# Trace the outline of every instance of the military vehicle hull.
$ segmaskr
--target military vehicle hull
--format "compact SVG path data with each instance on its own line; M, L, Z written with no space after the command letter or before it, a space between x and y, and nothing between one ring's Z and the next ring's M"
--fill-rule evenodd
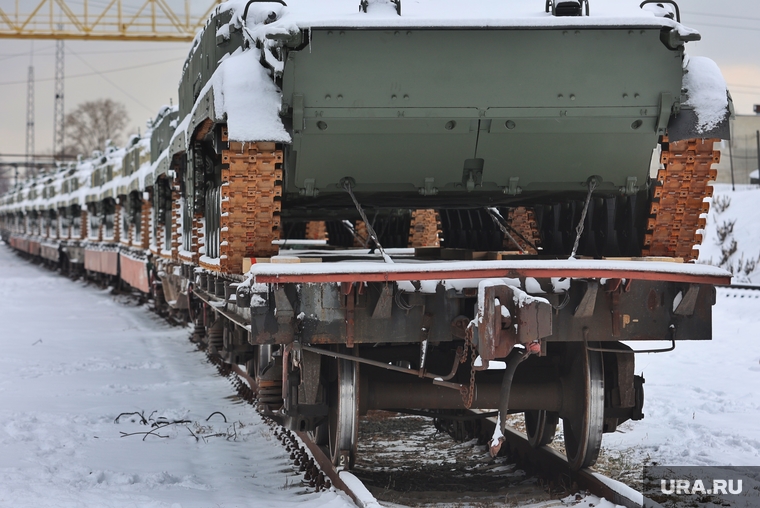
M283 97L294 142L285 146L285 206L341 208L351 204L341 183L350 180L363 205L373 207L470 207L549 202L561 195L586 194L589 177L598 178L597 192L629 195L647 186L653 150L679 100L682 77L682 47L670 49L662 43L659 29L575 29L571 30L312 30L309 47L288 53L282 77Z

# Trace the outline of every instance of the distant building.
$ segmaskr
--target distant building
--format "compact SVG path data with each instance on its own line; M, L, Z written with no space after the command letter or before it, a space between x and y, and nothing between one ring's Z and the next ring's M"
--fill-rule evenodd
M759 114L751 115L738 115L730 121L732 137L729 148L729 142L725 140L716 144L716 149L721 151L721 162L716 166L718 170L717 183L731 183L731 167L733 163L734 183L739 184L760 183L760 182L751 182L750 174L760 167L760 163L758 159L758 132L760 132L760 104L754 110Z

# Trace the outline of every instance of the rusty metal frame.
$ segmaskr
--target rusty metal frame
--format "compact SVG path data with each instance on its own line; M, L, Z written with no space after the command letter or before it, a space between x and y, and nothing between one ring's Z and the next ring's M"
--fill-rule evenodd
M661 353L673 351L676 347L676 343L675 339L671 339L671 346L667 348L653 349L631 350L618 349L604 348L588 346L588 343L586 348L590 351L593 351L605 353L625 354L648 353Z
M421 378L427 378L436 381L446 381L452 379L455 375L461 362L463 352L461 348L457 350L453 364L452 369L448 375L442 376L426 372L425 370L409 369L386 363L351 355L344 354L306 345L297 345L301 350L311 352L338 359L348 360L356 363L365 364L388 370L407 374Z
M255 274L256 283L338 283L412 281L458 279L517 278L527 277L542 278L556 278L621 279L719 285L730 284L731 276L699 275L661 271L630 270L612 268L594 269L566 267L560 268L527 268L484 268L429 270L402 269L380 272L342 272L338 269L329 273L293 274L283 273Z

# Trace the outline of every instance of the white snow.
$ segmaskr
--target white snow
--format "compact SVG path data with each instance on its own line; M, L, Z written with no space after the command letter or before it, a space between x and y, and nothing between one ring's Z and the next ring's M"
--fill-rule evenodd
M507 365L506 362L503 361L489 360L487 370L505 370ZM478 355L473 363L473 366L478 367L482 367L483 363L482 357Z
M536 279L532 277L527 277L525 284L526 288L525 288L527 292L534 294L542 294L546 292L541 288L540 283Z
M260 51L254 47L246 51L238 50L223 61L214 73L210 81L214 94L214 109L220 121L226 114L229 138L238 141L248 141L252 140L263 141L290 142L291 138L285 129L279 115L281 100L280 94L265 68L259 63Z
M706 57L695 57L684 59L685 73L683 79L683 88L687 90L688 100L685 105L693 107L698 119L697 128L703 131L708 131L716 127L725 117L727 113L728 103L727 86L720 70L714 61Z
M490 445L491 447L496 446L499 442L504 436L501 429L502 428L501 421L501 415L499 411L496 421L499 422L495 427L491 438Z
M602 447L632 452L635 460L640 459L664 465L757 465L760 461L760 398L760 351L756 338L758 318L760 314L760 293L741 289L718 288L713 317L713 341L679 341L673 353L636 355L636 374L643 373L646 380L645 389L644 419L637 422L626 422L616 433L605 435ZM629 343L635 349L662 343L638 343Z
M675 312L681 302L683 298L683 293L684 292L680 291L679 292L675 297L673 301L672 308L673 312Z
M552 288L555 293L560 293L569 290L571 283L571 278L562 278L554 277L551 278Z
M621 270L637 272L703 276L710 277L723 277L727 275L726 271L719 268L689 263L637 260L574 260L571 265L565 260L524 260L484 261L421 261L410 259L396 259L396 263L392 265L383 264L382 260L374 261L355 261L347 260L340 263L310 263L276 264L264 263L252 265L249 273L255 277L259 275L289 275L356 274L361 273L380 274L394 272L410 274L410 280L414 280L414 274L442 271L475 270L502 270L506 272L514 270L554 270L570 274L574 271L602 270L611 272Z
M0 366L0 505L17 508L65 507L149 507L154 508L263 507L281 508L297 506L347 508L355 506L346 495L333 491L316 493L304 487L285 451L252 406L234 401L232 388L188 341L189 330L171 327L144 308L124 303L107 292L57 275L21 260L6 247L0 246L0 341L3 349ZM120 413L139 411L152 418L187 419L192 423L167 427L157 432L167 438L137 435L122 438L120 434L152 430L136 417L122 416L117 424L113 422ZM199 436L223 432L231 437L194 438L189 431ZM207 422L207 416L221 410L228 422L216 415Z
M645 376L645 418L637 422L626 422L616 433L604 435L603 447L632 454L631 460L645 460L663 465L757 465L760 461L760 398L760 349L756 340L758 317L760 313L760 292L730 288L717 288L717 304L713 308L713 341L680 341L672 353L636 355L636 372ZM721 249L735 239L736 249L723 266L735 272L734 282L757 282L757 267L745 272L739 268L747 266L747 262L760 259L760 235L756 226L760 221L760 190L756 186L742 185L733 193L730 185L718 184L715 189L699 259L700 263L717 263L721 256ZM735 221L732 233L721 242L718 233L719 227ZM635 349L642 349L662 343L629 343Z
M569 26L576 27L599 26L673 27L684 33L693 33L694 31L656 13L641 9L639 0L595 0L590 9L590 16L572 17L557 17L545 12L545 2L494 2L487 0L471 0L465 4L457 0L420 0L402 2L402 15L398 16L390 2L381 0L372 1L367 13L360 13L358 9L359 1L333 0L289 0L286 8L275 3L251 4L248 14L248 26L266 27L266 33L286 33L302 28L333 27L397 27L401 28L462 26L467 27L536 27ZM220 10L234 9L237 15L242 16L247 0L232 0L220 5ZM277 20L267 25L261 24L270 12L276 12ZM257 37L263 34L253 32Z
M729 184L715 184L712 201L702 244L699 248L699 262L719 266L734 273L734 283L760 283L760 235L757 228L760 223L760 207L757 206L760 201L760 189L755 185L738 185L735 193ZM721 231L725 235L721 241Z
M643 494L623 483L598 473L592 472L592 475L618 493L643 506Z
M517 308L522 308L526 305L529 305L535 302L541 302L549 305L549 301L544 298L529 295L529 294L521 290L516 288L512 288L513 292L513 300Z
M381 506L377 500L356 476L347 471L341 471L338 476L354 494L356 497L357 505L361 508L380 508Z

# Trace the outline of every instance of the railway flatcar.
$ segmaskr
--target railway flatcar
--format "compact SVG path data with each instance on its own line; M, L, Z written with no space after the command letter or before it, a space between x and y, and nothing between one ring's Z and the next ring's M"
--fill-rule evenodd
M373 409L429 415L456 437L470 434L484 410L498 412L502 429L509 413L524 413L528 437L536 448L552 441L561 419L568 462L575 470L595 463L603 437L625 421L643 418L644 379L634 373L637 340L664 340L657 352L672 350L679 340L710 340L714 285L729 283L730 273L695 263L719 155L714 142L727 138L732 102L718 68L708 59L687 57L684 46L701 37L682 23L676 2L569 0L498 5L480 0L468 3L394 0L234 1L220 5L196 38L181 73L178 106L162 108L143 136L17 186L0 201L3 237L15 249L67 271L128 286L150 298L162 312L194 324L193 339L222 360L246 370L263 411L287 427L309 433L339 468L351 468L356 456L359 415ZM499 432L489 441L493 453L500 452Z

